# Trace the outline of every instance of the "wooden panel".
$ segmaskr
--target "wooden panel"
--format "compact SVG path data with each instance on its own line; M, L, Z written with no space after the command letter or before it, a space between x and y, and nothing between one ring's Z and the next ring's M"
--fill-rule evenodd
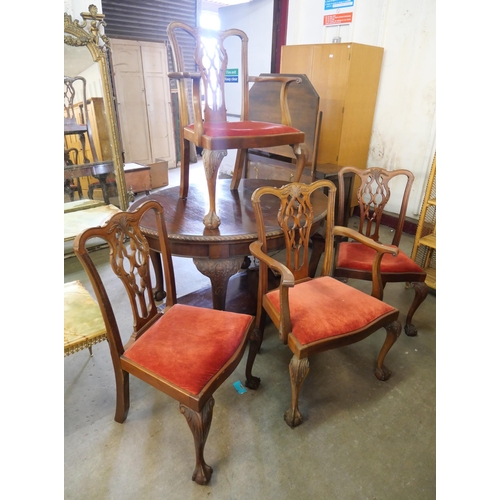
M315 155L315 141L317 132L319 107L319 96L306 74L286 74L283 76L300 77L303 82L290 84L288 91L288 104L293 127L305 132L305 143L309 149L308 165L312 165ZM281 123L280 93L281 87L281 82L255 82L249 92L249 120L264 121L275 123ZM296 159L291 147L287 146L280 146L271 148L263 148L263 151L286 157L292 160ZM259 76L273 76L273 74L262 74Z
M107 123L103 98L92 98L88 100L88 108L89 120L96 151L98 157L95 161L112 160L112 154ZM87 156L91 158L90 146L87 140L86 148L87 150Z
M312 72L313 55L314 45L295 45L291 46L282 46L281 63L280 73L304 74L308 75L311 80Z

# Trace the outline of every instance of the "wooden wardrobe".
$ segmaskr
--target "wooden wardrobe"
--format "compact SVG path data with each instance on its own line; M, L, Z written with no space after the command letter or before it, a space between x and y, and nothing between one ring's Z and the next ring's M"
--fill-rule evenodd
M320 108L322 119L318 146L316 167L318 171L331 169L333 165L366 168L371 137L384 48L356 43L334 43L328 44L289 45L282 47L280 73L302 73L307 75L320 97ZM351 206L355 206L355 185L352 193Z

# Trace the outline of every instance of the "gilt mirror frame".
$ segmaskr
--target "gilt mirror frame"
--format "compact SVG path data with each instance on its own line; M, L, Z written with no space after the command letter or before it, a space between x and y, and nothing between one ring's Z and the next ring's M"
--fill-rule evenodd
M113 102L113 96L110 73L109 57L110 43L104 32L105 23L103 14L99 14L96 5L89 5L89 12L84 12L80 14L83 20L73 19L71 15L64 13L64 43L74 47L87 47L91 54L94 61L98 63L102 80L103 96L109 136L120 207L123 211L128 209L128 202L124 172L116 114Z

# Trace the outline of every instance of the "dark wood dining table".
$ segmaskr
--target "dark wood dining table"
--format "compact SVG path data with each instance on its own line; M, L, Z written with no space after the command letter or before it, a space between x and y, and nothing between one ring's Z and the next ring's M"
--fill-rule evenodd
M169 241L172 254L181 257L192 258L197 269L211 280L212 288L213 309L225 309L228 280L241 269L245 258L250 255L249 245L257 239L257 228L251 198L254 191L262 185L280 187L287 182L280 180L252 179L242 179L237 190L230 190L231 179L218 179L216 190L217 195L216 208L222 224L216 229L206 229L203 223L203 218L208 206L208 191L205 182L190 184L187 198L179 198L179 186L164 188L139 199L130 206L128 210L133 210L147 200L156 200L163 206ZM165 297L162 278L158 236L153 213L145 213L141 227L148 240L157 280L155 299L160 300ZM262 202L269 251L280 250L284 244L283 234L277 223L277 215L279 208L279 202L277 198L268 195ZM321 192L317 192L313 199L313 205L316 215L314 229L318 230L326 214L327 197Z

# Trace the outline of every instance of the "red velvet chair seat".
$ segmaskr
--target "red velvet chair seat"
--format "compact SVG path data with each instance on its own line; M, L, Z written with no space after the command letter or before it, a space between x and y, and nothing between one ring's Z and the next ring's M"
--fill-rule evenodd
M337 264L337 268L343 268L367 271L371 271L374 258L376 254L375 250L365 245L355 242L344 242L339 245L339 250ZM409 257L400 251L396 258L386 253L382 258L380 269L382 273L423 273L423 269Z
M379 320L382 315L394 311L393 307L339 281L328 276L324 276L316 279L297 284L289 290L289 297L291 328L293 334L303 346L313 342L331 337L346 334L364 328L373 321ZM279 295L279 289L268 292L267 296L274 307L280 312Z
M302 132L295 128L280 124L256 121L237 121L233 122L212 122L204 124L204 135L214 137L238 137L291 134L302 134ZM194 131L194 124L190 124L188 128Z
M167 311L153 326L134 342L130 348L125 351L124 357L158 375L192 394L197 395L228 361L234 354L244 337L246 328L252 320L252 316L223 311L176 304Z

